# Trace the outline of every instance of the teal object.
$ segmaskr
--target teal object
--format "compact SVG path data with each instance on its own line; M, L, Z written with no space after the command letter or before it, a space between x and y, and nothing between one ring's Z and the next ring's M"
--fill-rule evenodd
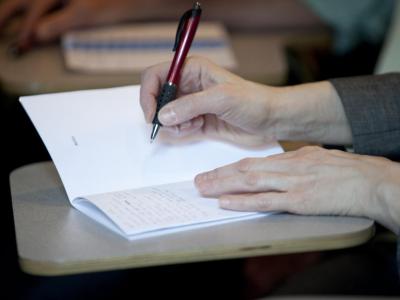
M391 0L303 0L314 12L318 16L333 29L334 37L334 49L337 54L343 54L350 51L355 47L362 42L375 43L381 42L385 34L390 23L391 16L395 1Z

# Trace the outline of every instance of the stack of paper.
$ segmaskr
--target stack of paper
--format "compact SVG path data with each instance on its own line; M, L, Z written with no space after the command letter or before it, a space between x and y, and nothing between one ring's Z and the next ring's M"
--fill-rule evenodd
M148 24L120 25L116 26L70 32L62 38L63 52L67 68L72 70L84 72L107 73L139 72L150 66L160 62L171 61L173 57L172 49L174 45L177 23L156 23ZM200 55L208 58L220 66L227 68L234 68L236 63L227 33L224 27L218 23L201 23L198 29L190 51L188 55Z

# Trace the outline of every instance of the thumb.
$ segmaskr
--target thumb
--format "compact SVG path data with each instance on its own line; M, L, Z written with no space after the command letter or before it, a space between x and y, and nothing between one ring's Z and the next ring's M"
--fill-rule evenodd
M79 12L72 7L67 7L50 15L44 18L38 25L36 31L36 37L38 40L43 42L52 40L57 38L66 31L70 29L76 28L82 25L82 22L78 16Z
M222 114L228 109L226 100L227 96L221 93L219 88L215 87L206 90L181 97L165 105L159 112L158 117L161 123L166 126L175 126L190 120L198 116L206 114L214 114L218 116Z

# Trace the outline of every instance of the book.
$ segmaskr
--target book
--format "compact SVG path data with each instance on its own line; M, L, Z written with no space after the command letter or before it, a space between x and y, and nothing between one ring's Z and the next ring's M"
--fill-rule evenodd
M97 28L76 30L66 33L62 38L63 55L66 67L71 70L86 73L120 73L139 72L152 65L171 59L177 27L177 22L168 23L132 24L115 25ZM224 68L233 69L238 65L234 55L228 33L222 23L212 22L203 22L196 32L196 36L190 51L190 55L200 55L205 57Z
M21 97L20 101L33 123L44 143L56 167L71 205L89 217L111 230L130 240L166 234L263 216L259 213L230 211L219 208L217 199L200 197L193 183L193 179L196 174L248 157L262 157L283 152L278 142L254 149L244 149L218 141L206 140L181 140L174 142L160 135L151 145L150 134L152 125L146 123L139 103L139 85L113 88Z

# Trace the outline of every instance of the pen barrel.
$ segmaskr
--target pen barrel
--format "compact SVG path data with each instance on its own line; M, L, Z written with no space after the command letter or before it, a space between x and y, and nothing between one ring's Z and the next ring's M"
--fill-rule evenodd
M176 98L177 91L177 87L176 85L169 82L166 82L162 87L162 88L161 92L157 98L157 106L155 115L152 123L162 125L159 121L158 118L158 114L160 109L165 105Z
M179 83L180 77L180 73L185 60L188 53L196 32L200 19L200 13L197 13L186 21L183 33L176 51L167 77L167 81L172 83L176 85Z

